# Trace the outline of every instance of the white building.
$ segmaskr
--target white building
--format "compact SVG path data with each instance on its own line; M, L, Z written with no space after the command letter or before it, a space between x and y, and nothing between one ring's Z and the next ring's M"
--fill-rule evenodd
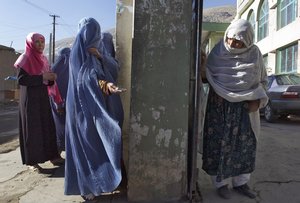
M299 47L300 31L300 24L299 11L300 7L297 0L237 0L237 18L240 18L249 20L253 26L255 31L255 42L260 49L264 57L265 63L269 74L274 74L294 72L300 73L300 67L298 47Z

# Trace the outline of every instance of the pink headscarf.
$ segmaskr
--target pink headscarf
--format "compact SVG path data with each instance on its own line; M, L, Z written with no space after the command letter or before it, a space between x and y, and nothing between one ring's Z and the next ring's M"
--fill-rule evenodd
M43 41L45 41L45 40L44 36L38 33L29 33L26 38L25 48L25 52L18 58L14 65L17 68L21 68L25 70L29 75L41 75L46 72L50 72L50 67L47 59L44 55L43 52L38 51L36 47L35 46L35 41L39 39ZM53 97L55 103L60 105L63 101L59 92L59 90L55 82L53 86L48 86L48 94Z
M45 41L45 40L44 36L38 33L29 33L26 38L25 51L17 60L14 65L17 68L21 68L25 70L29 75L40 75L45 72L48 72L50 69L49 64L47 59L43 54L43 53L38 51L35 46L35 41L39 39Z

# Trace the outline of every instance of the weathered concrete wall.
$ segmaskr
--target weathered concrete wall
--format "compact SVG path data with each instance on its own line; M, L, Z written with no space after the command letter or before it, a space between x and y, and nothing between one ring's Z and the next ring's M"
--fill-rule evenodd
M133 18L133 0L117 0L117 14L116 37L116 50L117 58L119 62L120 66L120 71L118 79L118 85L127 89L127 91L121 94L121 97L124 110L124 118L123 131L122 129L123 135L123 157L127 171L128 169L128 146L129 124L130 106L131 84L131 72L132 52Z
M140 0L135 2L134 9L134 30L132 52L133 52L131 76L131 88L129 150L128 187L128 199L131 201L163 201L178 200L186 193L187 153L188 111L189 77L190 64L191 16L191 1L181 0Z

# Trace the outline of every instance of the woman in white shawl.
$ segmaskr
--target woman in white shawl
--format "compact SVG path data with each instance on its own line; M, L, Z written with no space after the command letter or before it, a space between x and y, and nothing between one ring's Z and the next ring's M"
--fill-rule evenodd
M266 81L266 71L263 62L262 54L257 46L253 44L254 34L251 24L247 20L240 19L231 23L225 32L224 39L219 42L208 55L206 69L206 76L210 86L210 91L207 105L204 129L203 158L203 164L202 168L211 176L218 193L222 198L229 199L231 195L228 186L231 177L233 189L242 194L254 199L256 195L252 192L247 184L250 178L250 173L254 171L255 165L256 147L257 139L260 129L259 108L265 106L268 100L265 89Z

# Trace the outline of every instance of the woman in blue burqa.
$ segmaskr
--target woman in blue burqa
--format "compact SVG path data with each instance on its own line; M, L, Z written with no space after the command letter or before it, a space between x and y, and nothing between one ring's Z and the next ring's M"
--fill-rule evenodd
M55 101L51 96L50 98L51 104L53 117L55 122L57 141L58 150L60 151L64 151L65 149L65 103L67 92L69 76L69 58L71 49L67 47L65 47L59 51L58 56L55 62L52 66L51 69L53 72L57 74L57 78L56 82L60 93L60 95L63 101L62 103L58 104Z
M107 53L108 54L112 57L115 58L115 49L113 41L113 37L111 33L109 32L103 32L102 35L102 41Z
M70 56L69 81L66 105L66 154L65 177L65 195L80 195L85 199L91 199L104 193L113 191L119 184L121 180L121 130L117 120L113 118L107 110L105 98L113 94L118 93L118 88L106 76L100 61L102 57L98 50L99 45L101 41L101 31L100 26L96 20L92 18L83 18L79 23L79 31L76 37Z

